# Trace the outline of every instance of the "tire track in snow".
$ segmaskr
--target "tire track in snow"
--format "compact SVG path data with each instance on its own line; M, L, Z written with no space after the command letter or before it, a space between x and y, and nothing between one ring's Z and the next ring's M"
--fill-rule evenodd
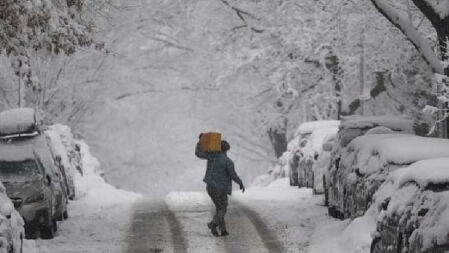
M271 253L265 245L261 236L259 236L257 231L249 218L242 209L234 205L228 209L228 213L226 217L227 226L229 231L230 235L226 237L218 237L217 240L223 240L225 248L227 253Z
M186 242L182 234L181 226L173 213L168 208L166 204L162 201L155 201L143 200L135 205L133 217L128 239L128 246L127 253L155 253L166 252L183 253L187 252Z
M270 253L281 253L286 252L282 245L275 233L269 229L263 220L259 215L259 214L249 208L242 203L237 203L238 208L242 210L248 218L256 230L263 243Z

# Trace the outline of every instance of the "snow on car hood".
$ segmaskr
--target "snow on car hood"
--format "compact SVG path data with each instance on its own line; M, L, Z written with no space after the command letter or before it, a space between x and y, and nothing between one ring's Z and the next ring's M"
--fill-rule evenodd
M403 165L407 165L417 161L435 158L449 157L449 140L445 139L425 137L416 136L405 134L382 134L376 135L360 136L353 140L348 146L352 152L346 152L345 165L356 163L361 173L368 174L377 171L387 164Z
M353 117L348 117L341 123L340 127L341 129L346 128L361 128L359 129L368 128L372 128L378 126L383 126L391 129L395 131L400 131L410 133L414 133L413 126L413 121L409 119L403 118L396 116L373 116L369 117L351 116Z
M314 121L302 123L297 129L295 133L295 137L296 136L304 134L308 134L312 133L315 129L330 127L337 127L340 125L340 121L338 120L322 120L318 121Z
M408 182L416 182L421 188L425 188L428 184L432 183L434 184L449 183L449 158L438 158L432 159L424 160L416 162L409 166L401 169L397 172L393 174L394 180L399 187L404 184Z

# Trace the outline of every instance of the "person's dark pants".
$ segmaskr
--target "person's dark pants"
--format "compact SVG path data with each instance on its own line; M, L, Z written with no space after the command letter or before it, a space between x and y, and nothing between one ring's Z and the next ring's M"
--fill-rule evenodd
M207 185L207 191L213 202L216 208L216 213L213 218L211 222L211 223L213 227L217 227L218 226L221 231L222 232L223 232L227 231L225 222L224 218L227 211L228 201L228 197L226 192L218 189L215 187L211 185Z

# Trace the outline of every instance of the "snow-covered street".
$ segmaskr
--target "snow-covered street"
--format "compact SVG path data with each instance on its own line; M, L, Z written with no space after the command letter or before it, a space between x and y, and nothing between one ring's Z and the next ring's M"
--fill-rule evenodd
M73 202L71 209L72 217L61 225L56 239L49 241L27 241L25 253L125 252L129 253L148 252L193 252L197 253L216 252L224 253L251 252L287 252L291 253L308 252L368 252L366 247L362 250L354 245L341 240L342 233L348 225L348 221L340 221L327 216L327 210L323 205L323 196L313 195L310 189L290 187L286 179L281 179L266 187L252 187L243 194L235 191L230 201L229 211L226 218L230 235L226 237L213 237L206 225L212 217L213 205L205 192L183 192L171 193L163 200L141 198L104 205L83 201Z

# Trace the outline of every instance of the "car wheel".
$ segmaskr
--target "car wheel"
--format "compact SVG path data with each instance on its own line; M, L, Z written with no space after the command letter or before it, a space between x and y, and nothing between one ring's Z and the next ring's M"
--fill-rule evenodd
M53 239L55 235L56 230L55 229L55 225L56 221L54 220L50 221L50 224L46 224L46 225L42 227L40 232L42 240L43 239ZM56 226L57 228L57 225Z
M374 239L371 245L371 249L370 252L373 253L382 253L382 242L380 237L378 237Z
M328 190L326 186L326 183L325 176L323 176L323 181L324 197L324 205L327 206L328 206Z
M58 226L57 221L55 218L52 223L53 227L53 229L56 233L58 230Z
M21 235L20 238L20 250L17 252L23 253L23 235Z
M290 177L290 186L298 186L298 179L296 176L295 178L293 174L290 174L289 179Z
M336 216L336 212L335 207L328 207L328 215L334 218L338 218Z
M34 240L38 238L37 229L35 225L28 225L30 226L25 226L25 238L29 240Z

